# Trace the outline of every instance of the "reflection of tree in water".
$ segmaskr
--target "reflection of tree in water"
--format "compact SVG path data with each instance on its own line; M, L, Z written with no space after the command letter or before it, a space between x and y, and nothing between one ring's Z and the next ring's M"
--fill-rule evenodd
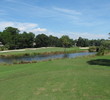
M63 58L68 58L69 56L66 52L63 56Z

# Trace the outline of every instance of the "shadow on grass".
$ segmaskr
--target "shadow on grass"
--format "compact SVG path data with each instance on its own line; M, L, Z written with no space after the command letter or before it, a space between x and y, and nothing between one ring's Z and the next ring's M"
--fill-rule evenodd
M99 65L106 66L110 67L110 60L108 59L98 59L94 60L91 60L87 62L88 64L93 65Z

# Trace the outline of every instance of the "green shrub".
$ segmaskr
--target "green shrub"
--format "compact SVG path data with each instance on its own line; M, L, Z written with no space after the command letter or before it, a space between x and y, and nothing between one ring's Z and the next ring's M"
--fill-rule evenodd
M96 52L97 51L97 47L96 46L93 46L89 47L88 51L91 52Z
M110 40L106 40L105 42L104 40L99 48L99 50L97 54L98 55L103 55L109 53L110 53Z
M0 49L0 51L8 50L9 49L5 46L1 46Z
M105 50L103 49L106 49L102 46L101 45L97 54L98 55L104 55Z

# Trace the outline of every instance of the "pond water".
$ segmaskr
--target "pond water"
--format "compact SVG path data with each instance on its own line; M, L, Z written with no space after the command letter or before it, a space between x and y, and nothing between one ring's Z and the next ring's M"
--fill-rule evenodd
M29 56L18 57L6 58L0 58L0 63L6 63L11 64L15 62L26 61L40 61L52 59L61 58L74 58L80 56L92 55L96 53L92 52L82 52L80 53L73 53L65 54L61 54L47 55L43 55Z

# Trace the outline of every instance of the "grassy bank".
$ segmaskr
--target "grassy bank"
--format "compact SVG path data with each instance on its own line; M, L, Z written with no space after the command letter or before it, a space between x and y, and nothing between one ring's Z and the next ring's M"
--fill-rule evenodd
M0 65L0 100L109 100L110 98L110 55L105 55L107 56L86 57L82 57L73 59L64 59L42 62L30 64L10 65Z
M60 54L65 52L64 49L64 48L57 47L54 47L50 48L42 48L30 49L26 49L23 51L19 51L18 49L18 51L4 52L0 52L0 56L3 57L11 57L16 56L14 57L19 56L26 56L39 55L44 54L42 55L53 54ZM87 50L82 50L77 47L73 47L75 48L66 48L66 52L68 53L81 52L85 51Z

